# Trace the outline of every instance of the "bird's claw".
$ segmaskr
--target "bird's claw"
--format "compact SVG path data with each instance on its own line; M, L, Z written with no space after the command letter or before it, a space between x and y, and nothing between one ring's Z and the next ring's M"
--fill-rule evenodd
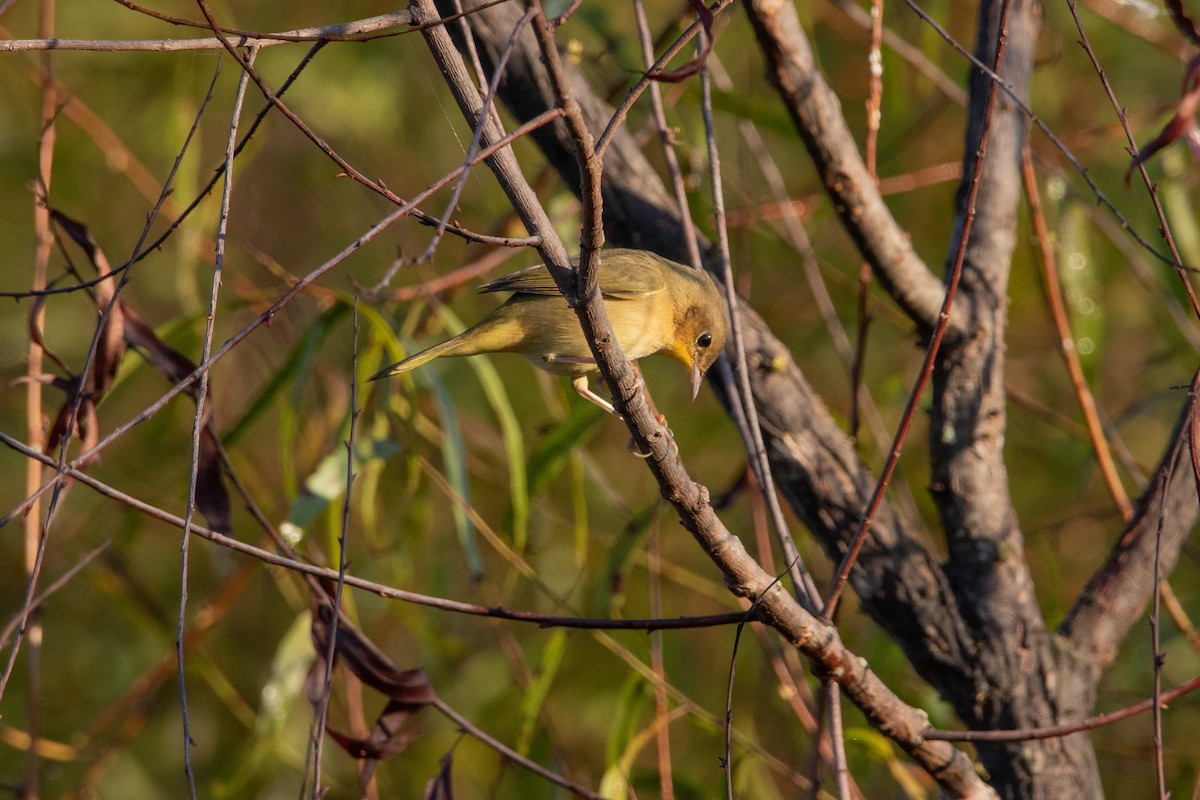
M679 449L672 430L666 425L666 418L661 414L657 414L656 420L666 432L668 438L672 449L672 455L677 458L679 455ZM649 452L644 452L640 450L632 434L631 433L627 443L627 450L636 457L644 459L649 458L652 454Z

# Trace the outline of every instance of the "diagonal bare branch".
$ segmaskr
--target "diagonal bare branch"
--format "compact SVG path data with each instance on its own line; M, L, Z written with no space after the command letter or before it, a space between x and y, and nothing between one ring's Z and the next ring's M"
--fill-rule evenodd
M844 120L838 98L817 70L813 53L793 4L751 0L744 5L767 61L767 77L780 93L845 228L883 285L917 325L926 330L933 328L941 305L944 287L913 249L907 235L889 212ZM956 312L951 319L950 335L961 335L966 319Z

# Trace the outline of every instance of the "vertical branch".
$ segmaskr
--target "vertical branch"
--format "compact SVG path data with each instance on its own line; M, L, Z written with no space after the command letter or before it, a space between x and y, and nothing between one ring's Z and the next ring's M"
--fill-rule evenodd
M742 634L746 627L746 622L741 622L736 627L726 682L725 713L723 722L724 744L724 754L721 760L721 764L724 777L726 800L736 800L733 787L732 742L733 716L733 689L735 684L736 666L736 658Z
M833 762L835 783L839 800L850 800L851 796L849 770L845 751L843 722L841 712L840 693L836 682L828 681L826 695L830 724L829 731L833 753Z
M1149 620L1151 632L1153 677L1152 697L1153 701L1153 741L1155 757L1155 771L1159 800L1168 800L1169 796L1166 785L1164 758L1164 750L1162 688L1162 671L1165 655L1161 648L1160 631L1161 587L1163 582L1162 563L1163 520L1165 512L1165 499L1160 503L1158 524L1156 528L1154 556L1153 595L1153 605Z
M802 560L784 518L767 453L749 376L749 370L740 316L736 312L733 276L725 212L723 182L712 107L712 75L706 64L700 71L703 116L708 150L712 200L723 284L730 317L730 344L733 368L729 393L731 400L735 398L745 418L745 430L749 437L745 444L749 460L766 504L785 562L785 569L791 578L797 599L809 610L817 609L820 598L819 590Z
M731 346L734 366L727 390L731 400L741 407L749 439L745 443L749 459L772 522L798 602L807 609L816 610L820 601L819 590L802 560L783 515L761 428L754 396L750 383L746 351L739 316L736 312L733 276L725 212L723 181L712 106L712 75L706 63L700 70L703 115L708 150L711 191L717 237L717 247L731 322ZM835 763L844 765L844 743L840 736L833 741ZM837 684L826 678L832 710L839 711ZM703 50L708 35L702 33L698 42ZM844 774L839 770L839 788ZM727 763L726 772L731 773L731 767Z
M558 104L563 111L571 137L575 144L580 176L582 212L579 261L575 283L577 295L584 309L581 314L587 313L595 321L595 315L587 308L604 308L598 301L598 275L592 257L603 245L603 203L601 189L603 158L596 150L594 139L587 127L581 108L571 92L562 69L552 29L542 10L539 0L531 0L538 13L534 22L534 30Z
M190 473L180 552L180 587L176 636L177 676L183 739L184 768L190 797L196 798L196 783L191 757L192 742L187 699L185 660L185 643L187 628L187 607L189 592L190 528L196 507L201 437L211 413L206 403L209 384L209 368L202 365L196 392L196 408L193 422ZM223 185L215 243L214 263L207 318L199 363L206 366L211 354L216 314L221 285L233 182L233 162L237 141L237 131L249 76L244 70L240 76L232 110L226 149ZM257 48L251 48L246 63L252 64L257 54Z
M877 162L877 150L882 108L882 75L883 69L881 48L883 32L883 0L871 0L871 41L868 59L870 69L869 94L867 102L867 126L864 162L869 175L878 187ZM871 266L865 258L860 264L858 284L857 327L857 343L851 369L851 393L848 429L851 437L857 439L862 391L862 372L865 362L868 331L871 319L869 308L869 289L871 281Z
M656 678L654 688L657 757L659 778L659 797L663 800L674 800L675 794L672 776L667 685L663 655L663 639L661 630L650 631L651 667ZM649 581L649 600L651 618L662 617L661 596L661 578L660 541L658 519L656 514L647 543L647 569Z
M338 576L330 614L328 647L325 656L325 673L319 706L314 715L311 746L313 771L311 786L313 800L318 800L323 794L320 787L322 768L322 753L332 687L333 671L337 649L337 639L342 613L342 599L348 564L346 552L347 537L350 527L352 491L356 475L354 469L356 435L359 415L358 393L359 302L356 297L353 307L351 364L350 373L350 425L345 447L347 463L341 526L338 537Z
M689 257L688 262L694 269L703 269L703 264L691 216L681 169L673 146L674 141L667 123L660 84L656 81L649 85L651 111L655 122L668 175L679 209L685 247ZM634 0L633 5L644 66L648 71L654 64L651 38L643 0Z
M857 381L855 373L862 361L861 353L857 355L839 318L799 212L789 197L783 174L770 149L753 122L741 119L738 124L740 132L761 173L777 203L781 216L782 228L779 233L799 255L805 278L831 341L845 366L853 384ZM860 390L857 395L857 407L851 411L865 417L880 452L886 459L886 446L891 437L869 392ZM903 485L903 491L892 493L898 511L904 513L910 521L919 519L910 487ZM733 83L714 52L707 61L717 87L727 91L734 91ZM736 420L741 413L741 407L730 405ZM734 325L741 326L744 315L737 312ZM894 490L902 485L897 478L892 485Z
M35 193L34 218L36 245L31 287L36 291L45 288L53 242L48 201L52 177L57 129L55 125L58 101L51 50L41 55L41 95L40 135L38 143L38 179L41 191ZM40 778L38 743L40 735L41 679L41 614L31 614L26 624L30 631L30 645L27 655L28 676L27 707L29 741L24 782L30 797L38 797ZM42 387L43 349L31 335L27 350L27 380L25 388L26 427L29 445L40 452L45 446ZM44 551L40 503L35 503L22 520L25 576L29 586L33 587ZM39 36L50 38L54 33L56 0L42 0L40 7ZM36 491L41 481L42 467L39 462L27 458L25 465L25 491L27 496ZM43 330L45 318L44 306L39 305L30 324ZM0 698L3 694L3 683L0 683Z

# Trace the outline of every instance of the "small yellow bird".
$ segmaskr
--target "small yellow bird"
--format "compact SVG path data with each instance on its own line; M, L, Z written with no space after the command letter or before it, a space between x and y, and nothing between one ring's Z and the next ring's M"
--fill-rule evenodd
M643 250L613 249L599 252L598 284L619 345L629 360L660 353L673 357L690 371L693 399L698 393L704 374L722 352L728 328L724 298L709 275ZM412 370L436 358L498 352L521 353L536 366L554 374L572 376L572 386L578 394L614 414L613 406L588 388L587 374L599 371L576 316L564 300L546 266L540 265L501 277L481 287L480 292L514 292L508 300L475 325L455 337L381 370L369 380L375 380Z

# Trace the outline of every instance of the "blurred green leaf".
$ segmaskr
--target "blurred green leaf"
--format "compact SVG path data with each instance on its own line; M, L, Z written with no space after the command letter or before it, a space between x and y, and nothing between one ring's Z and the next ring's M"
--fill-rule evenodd
M302 367L310 364L312 356L337 322L348 314L349 307L342 303L337 303L321 314L309 325L282 365L273 373L245 411L228 429L222 436L222 443L227 447L232 447L266 412L289 383L297 380Z
M466 360L480 382L485 396L499 423L505 448L506 459L509 471L510 520L512 540L517 552L522 552L526 547L529 499L526 488L527 483L523 433L502 380L488 358L471 357ZM463 324L447 307L441 307L438 312L451 334L456 335L466 328Z
M571 453L577 448L584 446L598 430L597 422L609 415L592 403L570 403L567 417L550 429L547 435L543 437L528 458L528 499L536 498L564 468Z
M604 565L603 580L597 585L594 607L598 609L605 609L611 617L619 617L624 598L624 585L628 571L634 562L634 555L641 547L661 505L657 500L645 506L631 517L613 544L608 550Z
M432 389L442 425L441 451L446 479L458 497L458 501L451 501L450 508L459 541L467 561L467 567L472 577L477 580L484 575L483 561L478 548L477 533L465 507L471 505L471 491L466 465L466 447L457 418L457 411L453 397L444 384L434 373L428 372L425 377Z
M289 538L306 531L316 517L343 496L346 488L347 474L347 454L346 449L340 442L334 450L321 460L315 469L304 481L304 487L294 502L287 520L295 533L289 534ZM360 437L355 444L355 458L354 469L356 473L368 462L385 461L403 450L400 444L388 438Z
M537 731L537 727L544 704L565 657L569 638L569 631L561 628L552 632L545 644L537 671L529 683L523 696L520 710L521 726L516 748L519 753L528 754L531 742Z
M295 730L308 728L308 720L299 718L311 712L307 702L302 703L306 678L315 656L311 639L311 621L309 612L305 611L298 615L277 644L267 677L261 688L259 708L251 747L244 751L236 772L228 780L214 782L212 786L214 798L238 798L250 796L248 784L259 779L259 774L268 764L268 756L283 758L294 766L303 766L304 753L295 747L306 739L294 736Z
M620 800L628 796L627 785L629 764L625 760L631 746L636 739L640 721L652 699L652 690L641 677L630 675L621 686L614 704L614 717L609 729L606 747L606 769L599 788L600 793L612 800Z

